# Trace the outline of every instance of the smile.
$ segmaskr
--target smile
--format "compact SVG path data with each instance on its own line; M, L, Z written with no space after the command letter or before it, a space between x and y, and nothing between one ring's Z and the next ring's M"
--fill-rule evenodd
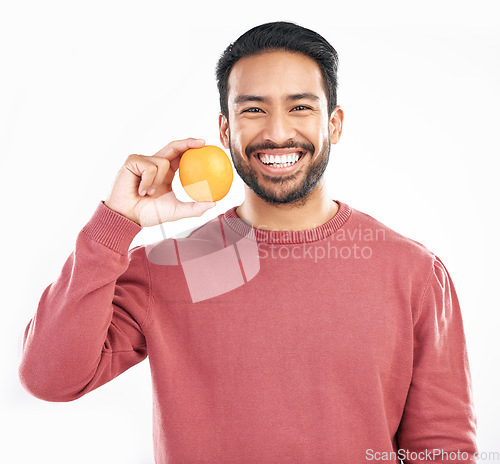
M299 151L300 152L295 152L280 154L258 153L258 157L261 162L266 165L271 167L278 168L283 168L291 166L297 163L302 156L303 156L303 152Z

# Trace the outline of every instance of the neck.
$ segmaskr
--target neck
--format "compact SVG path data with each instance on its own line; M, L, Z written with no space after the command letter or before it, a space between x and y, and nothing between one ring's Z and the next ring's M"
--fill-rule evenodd
M312 229L318 227L332 219L338 210L338 205L327 194L324 184L321 183L303 199L291 204L271 204L266 202L256 195L252 190L245 186L245 200L236 210L236 214L247 223L259 229L268 230L303 230Z

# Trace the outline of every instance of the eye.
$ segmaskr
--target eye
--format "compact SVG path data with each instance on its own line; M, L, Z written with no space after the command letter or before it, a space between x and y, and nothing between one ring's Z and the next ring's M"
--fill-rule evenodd
M245 112L252 113L256 113L261 112L263 111L259 108L255 107L251 107L251 108L246 109L242 111L243 113Z
M298 111L311 110L311 108L307 106L303 105L299 105L295 107L294 107L292 111Z

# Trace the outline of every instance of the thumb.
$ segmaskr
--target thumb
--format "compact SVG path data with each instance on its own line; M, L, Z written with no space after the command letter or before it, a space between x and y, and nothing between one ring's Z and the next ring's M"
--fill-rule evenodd
M157 225L165 222L169 222L188 217L200 216L206 211L217 204L214 202L185 202L179 201L172 191L162 195L158 198L146 199L151 201L146 202L140 212L140 224L144 227Z
M215 206L217 204L211 201L201 202L182 202L180 200L176 206L175 215L177 219L191 217L195 217L200 216L208 210Z

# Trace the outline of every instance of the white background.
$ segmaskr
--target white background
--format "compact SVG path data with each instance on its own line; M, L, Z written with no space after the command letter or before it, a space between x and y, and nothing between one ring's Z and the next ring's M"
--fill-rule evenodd
M479 427L479 445L482 452L500 452L499 272L498 217L500 43L498 1L317 1L245 2L238 6L231 2L103 1L42 1L3 2L0 11L1 74L0 79L2 284L0 435L0 462L10 463L99 463L141 464L152 463L150 379L147 360L108 384L73 403L46 403L29 396L18 383L17 372L24 327L33 315L42 291L55 279L74 245L75 237L109 191L117 171L130 153L153 154L171 140L193 136L218 145L218 97L214 75L215 63L225 47L253 25L275 20L289 20L313 29L327 38L339 52L339 103L346 113L342 141L334 147L327 174L331 196L371 215L401 233L423 243L445 262L459 294L467 338ZM195 226L243 201L243 186L237 178L229 195L201 219L186 220L166 226L167 235ZM133 245L162 239L159 227L142 230Z

